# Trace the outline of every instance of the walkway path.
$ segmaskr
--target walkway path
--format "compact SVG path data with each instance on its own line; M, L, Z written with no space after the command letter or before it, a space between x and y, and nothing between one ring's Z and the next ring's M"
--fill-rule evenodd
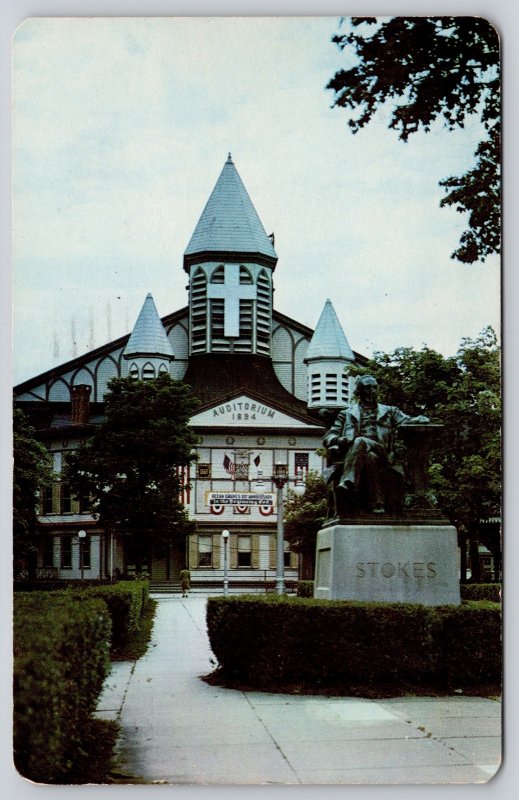
M485 783L499 769L501 745L501 706L497 701L472 697L432 698L398 698L378 701L343 697L298 696L236 691L208 685L198 677L212 671L214 664L206 633L205 618L206 597L157 596L158 604L151 645L146 655L136 662L115 663L99 702L99 717L118 719L122 730L117 756L119 773L153 782L176 784L379 784L410 783Z

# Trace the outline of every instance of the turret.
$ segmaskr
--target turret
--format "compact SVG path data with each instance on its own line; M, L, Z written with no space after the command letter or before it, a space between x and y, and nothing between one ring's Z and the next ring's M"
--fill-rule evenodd
M140 312L123 354L126 368L125 372L130 376L140 380L152 379L163 373L170 373L170 364L174 357L171 345L157 311L152 295L148 293Z
M229 154L184 254L184 268L189 276L189 321L190 355L213 353L246 353L270 356L272 321L272 274L278 260L273 244L273 235L267 235Z
M332 409L342 408L348 404L350 392L350 382L349 373L351 364L355 361L354 355L343 331L330 299L327 299L311 340L304 360L308 369L308 397L307 402L309 409Z

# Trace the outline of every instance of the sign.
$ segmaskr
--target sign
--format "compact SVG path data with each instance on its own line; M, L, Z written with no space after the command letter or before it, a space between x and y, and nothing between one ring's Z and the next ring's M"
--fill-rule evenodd
M207 463L197 463L197 479L211 479L211 465Z
M190 420L190 424L195 426L230 427L234 429L238 426L288 428L317 429L319 425L311 425L244 395L240 395L234 399L205 410L193 416Z
M212 506L256 506L273 509L275 501L275 493L231 492L214 492L206 492L206 505Z

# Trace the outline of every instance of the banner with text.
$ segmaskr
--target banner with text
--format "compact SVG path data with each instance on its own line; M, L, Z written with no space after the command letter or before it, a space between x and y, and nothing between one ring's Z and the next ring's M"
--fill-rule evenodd
M252 506L269 507L274 508L275 502L275 493L269 493L235 492L217 492L213 491L206 493L206 505L213 506Z

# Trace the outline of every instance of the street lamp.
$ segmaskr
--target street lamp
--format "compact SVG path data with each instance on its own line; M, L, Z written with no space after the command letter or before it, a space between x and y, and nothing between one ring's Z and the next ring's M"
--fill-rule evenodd
M279 462L274 465L274 472L272 480L277 489L277 529L276 552L276 592L279 596L285 593L284 566L284 508L283 489L288 480L288 465ZM305 492L305 486L301 467L297 467L295 484L292 491L298 496L302 496Z
M224 563L223 595L227 597L228 591L228 542L230 534L229 530L222 530L221 536L223 541Z
M284 565L284 522L283 517L284 513L283 498L283 490L288 478L288 466L279 462L274 465L274 473L272 477L273 482L277 489L277 523L276 556L276 593L282 596L285 592Z
M299 465L296 470L296 478L294 486L292 490L295 495L299 497L304 495L306 489L304 481L302 468Z
M86 530L81 530L78 532L79 544L80 565L81 577L82 582L84 578L84 553L83 549L84 545L84 541L87 535Z

